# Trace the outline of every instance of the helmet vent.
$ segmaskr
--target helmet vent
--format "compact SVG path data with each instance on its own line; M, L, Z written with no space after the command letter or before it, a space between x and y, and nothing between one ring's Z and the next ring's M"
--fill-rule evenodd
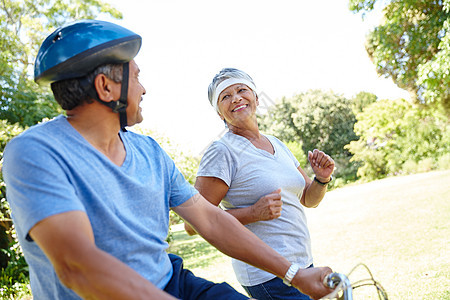
M54 43L59 40L62 39L62 33L61 31L57 33L53 39L53 43Z

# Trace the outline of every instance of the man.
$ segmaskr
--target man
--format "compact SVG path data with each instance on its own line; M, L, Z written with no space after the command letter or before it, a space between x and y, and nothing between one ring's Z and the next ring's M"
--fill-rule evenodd
M67 114L33 127L11 141L5 149L3 171L10 205L19 240L30 267L30 279L34 299L164 299L248 299L225 284L215 284L195 276L183 268L181 258L165 253L170 208L192 225L195 230L213 245L226 254L273 273L316 299L331 291L322 285L324 277L332 271L328 268L300 270L248 231L234 218L208 202L187 183L172 161L152 138L125 131L125 127L142 122L140 103L146 91L139 81L139 68L133 59L140 49L141 37L128 30L110 22L83 20L59 28L44 41L37 55L35 66L35 81L40 84L51 83L55 98Z

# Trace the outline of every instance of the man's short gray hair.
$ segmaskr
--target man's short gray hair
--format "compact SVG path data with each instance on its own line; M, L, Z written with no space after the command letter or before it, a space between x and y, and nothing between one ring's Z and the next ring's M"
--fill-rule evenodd
M81 78L74 78L53 82L51 86L55 99L64 110L71 110L84 103L92 103L92 100L86 90L82 87ZM87 80L89 86L94 90L94 83L95 77L99 74L103 74L107 77L115 82L120 83L122 80L122 74L123 64L106 64L100 66L85 77Z

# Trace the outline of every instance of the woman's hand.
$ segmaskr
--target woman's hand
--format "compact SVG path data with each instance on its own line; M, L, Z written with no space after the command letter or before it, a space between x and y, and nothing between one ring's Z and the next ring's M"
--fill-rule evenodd
M256 221L264 221L271 220L277 218L281 216L282 206L282 202L280 192L281 194L281 189L277 189L277 190L260 198L256 203L251 206L251 210L253 217Z
M333 159L328 155L321 151L314 149L314 152L308 151L308 159L317 179L322 182L328 182L330 179L335 167L335 163Z

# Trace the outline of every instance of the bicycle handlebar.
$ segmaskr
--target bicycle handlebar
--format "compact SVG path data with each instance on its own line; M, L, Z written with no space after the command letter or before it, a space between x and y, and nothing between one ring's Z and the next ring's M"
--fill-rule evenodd
M368 267L364 264L360 263L353 268L347 275L340 273L335 272L328 275L324 278L323 284L327 287L333 289L333 292L321 298L321 300L324 299L353 300L353 290L360 287L365 286L375 286L378 296L379 300L389 300L386 292L379 282L376 281L373 276ZM351 283L348 277L358 266L364 267L371 277L364 279Z
M341 273L331 273L324 278L324 284L325 286L335 290L334 292L323 298L321 299L334 299L336 298L344 300L351 300L353 299L352 292L352 286L350 281L347 276ZM339 291L343 291L343 296L338 298L338 296Z

